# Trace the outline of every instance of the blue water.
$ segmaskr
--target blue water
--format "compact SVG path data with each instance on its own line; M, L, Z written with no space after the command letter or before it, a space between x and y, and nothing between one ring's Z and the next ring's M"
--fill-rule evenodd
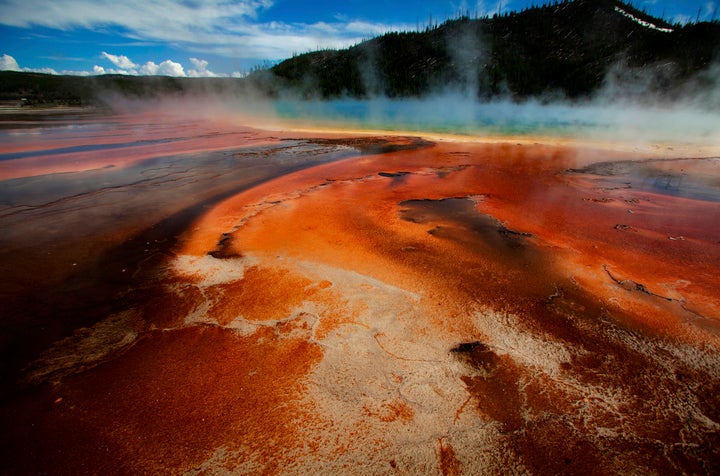
M512 135L547 135L574 138L590 138L613 140L695 143L720 143L720 112L681 105L646 107L624 104L605 104L598 101L583 104L526 102L499 101L482 103L460 96L447 95L421 100L358 100L348 99L328 101L276 101L275 112L281 118L319 126L378 130L431 132L477 136Z
M515 115L506 104L475 104L458 102L453 99L438 99L425 100L382 100L340 100L317 102L286 101L276 103L276 110L280 117L313 122L322 125L335 125L392 131L405 130L429 131L443 133L474 134L480 132L494 134L514 133L519 134L528 134L540 130L553 130L579 126L576 122L568 121L561 118L548 116L522 117Z

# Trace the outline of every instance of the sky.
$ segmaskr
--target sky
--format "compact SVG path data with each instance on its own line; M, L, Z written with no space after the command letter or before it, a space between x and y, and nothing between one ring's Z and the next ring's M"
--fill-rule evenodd
M254 68L267 66L294 55L323 48L343 48L390 31L408 31L422 29L430 22L441 22L462 12L480 16L499 12L518 11L534 4L542 4L544 0L432 0L426 1L394 0L122 0L0 0L0 70L34 71L55 74L89 75L114 73L140 75L197 76L242 76ZM720 0L633 0L631 5L674 23L720 18Z

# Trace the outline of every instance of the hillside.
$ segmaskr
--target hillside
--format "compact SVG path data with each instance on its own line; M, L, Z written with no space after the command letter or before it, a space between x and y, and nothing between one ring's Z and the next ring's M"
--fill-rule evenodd
M116 75L82 76L52 75L37 73L6 71L0 71L0 101L21 103L27 105L72 105L76 106L101 104L109 98L119 95L126 97L147 98L171 94L248 94L248 88L254 88L252 93L271 94L266 90L261 89L266 86L260 83L258 78L242 80L235 78L191 78L181 77Z
M453 91L484 98L500 95L519 99L544 96L578 98L590 96L609 82L622 91L671 97L698 88L717 88L716 67L720 72L720 21L675 26L650 16L618 0L563 0L554 4L487 18L473 19L462 17L429 27L425 31L389 33L343 50L324 50L300 55L286 60L267 70L258 71L246 78L188 78L110 75L89 77L61 76L4 71L0 73L0 100L20 101L24 97L26 104L99 104L109 93L137 97L149 97L164 94L204 93L246 94L274 96L287 95L314 98L357 97L417 97L438 92Z
M570 97L586 96L597 90L609 74L620 69L631 72L624 76L637 77L639 69L649 76L650 86L660 92L669 92L720 58L720 24L715 22L676 26L649 16L618 0L578 0L562 2L506 15L479 19L459 18L421 32L391 33L340 51L319 51L290 58L271 69L281 88L288 88L306 96L335 97L345 95L360 97L383 95L390 97L419 96L448 88L476 94L482 98L505 93L517 98L557 93Z

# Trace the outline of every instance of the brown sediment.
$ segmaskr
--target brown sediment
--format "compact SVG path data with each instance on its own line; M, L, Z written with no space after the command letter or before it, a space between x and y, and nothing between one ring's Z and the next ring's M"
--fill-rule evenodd
M36 171L32 156L1 162L12 178L3 182L0 210L0 292L3 320L0 343L3 353L1 394L14 385L18 369L54 342L71 334L75 328L85 328L148 297L144 282L153 278L157 267L173 255L172 249L180 233L212 204L277 175L349 154L335 146L309 145L301 140L283 141L279 137L221 122L151 117L142 114L112 117L86 117L77 129L55 128L39 122L42 133L27 131L11 136L15 152L31 153L36 147L65 148L71 145L116 144L124 166L103 151L88 153L100 169L87 171L81 154L46 157L49 165L69 168L67 173L49 173L51 169ZM171 304L158 304L158 317L182 314L181 299ZM158 140L151 160L145 155L145 140ZM164 318L159 318L153 325L163 326ZM178 140L163 142L166 134Z
M31 431L43 436L31 449L39 458L18 462L13 472L39 473L50 469L57 474L77 474L83 472L102 472L108 474L149 472L158 473L189 471L211 457L218 447L226 446L240 449L234 460L227 461L228 470L248 460L268 471L281 471L284 455L292 448L305 446L295 433L293 422L311 419L312 415L296 401L303 391L299 378L306 374L322 355L319 348L302 340L281 338L268 328L246 337L216 327L201 327L149 333L120 358L63 381L63 385L45 389L27 402L40 408L32 415L7 415L6 423L12 427L29 423L37 427ZM24 452L12 442L5 447ZM59 398L63 399L53 406L45 402Z
M312 282L303 276L296 275L285 269L264 269L254 266L245 270L243 278L238 281L220 284L210 287L206 291L210 300L216 303L208 311L209 315L223 326L240 316L247 320L257 321L282 319L290 315L293 309L312 296L314 290L311 286Z
M518 150L505 146L443 144L430 149L384 156L376 166L372 157L324 165L295 175L288 181L268 184L266 200L255 189L232 199L203 218L211 224L219 217L233 215L239 227L232 233L235 250L259 256L279 256L347 269L423 296L420 311L428 320L428 333L441 341L447 338L477 338L490 331L499 354L477 346L467 352L471 355L468 372L460 377L482 417L496 422L526 466L542 471L593 470L605 454L622 454L615 471L631 463L649 464L631 453L632 439L658 439L671 446L679 437L681 414L695 413L710 396L707 390L693 389L693 403L673 416L660 417L667 402L656 392L684 393L654 354L663 346L654 339L677 339L691 345L717 345L716 337L702 332L688 312L689 288L704 290L696 305L712 310L717 306L711 270L719 261L706 227L687 223L687 207L715 214L712 204L664 194L607 191L596 200L584 200L586 194L598 192L564 173L577 157L549 146ZM672 220L686 231L695 230L695 250L706 259L678 259L659 229ZM497 320L488 309L522 316L521 321L505 322L515 334L492 334L499 330L475 319ZM630 240L614 226L630 214L634 228L645 232ZM661 202L667 212L658 220L645 214L643 204ZM613 428L609 440L597 440L592 426ZM406 360L398 348L384 348L385 337L377 344L395 359ZM633 395L626 405L607 396L617 391ZM460 421L467 412L462 399L452 420ZM189 237L182 252L192 252L199 242ZM633 215L615 205L620 202L639 208ZM666 457L661 466L680 465L678 457ZM692 458L709 462L711 452L705 450ZM645 416L663 420L662 426L648 425ZM470 151L468 155L451 154L456 146ZM543 428L551 428L558 438L550 438ZM644 343L638 348L629 343L637 339ZM277 193L286 186L296 192Z
M263 229L272 230L271 236L260 235L253 223L243 227L236 249L253 250L252 240L260 244L259 249L279 249L334 264L344 263L355 269L372 268L375 273L393 274L391 281L399 279L402 273L395 273L399 264L414 259L407 250L438 249L438 240L429 241L418 233L428 233L433 237L452 242L445 252L450 252L458 244L462 255L469 246L479 253L499 252L497 246L487 247L492 242L477 235L481 226L467 221L479 221L486 213L489 227L493 220L497 223L495 234L512 240L538 238L548 246L557 248L555 266L562 264L563 255L570 259L567 266L578 267L582 276L584 268L591 267L597 281L603 265L622 263L625 267L642 256L645 263L635 268L656 270L658 282L673 283L672 271L680 268L683 261L670 246L659 247L656 253L645 253L658 237L656 233L637 236L642 241L632 245L624 235L612 235L620 213L626 219L627 211L613 208L599 209L599 204L584 202L571 179L563 187L563 177L557 175L573 158L562 156L558 150L516 151L516 164L505 164L501 154L508 146L464 146L485 160L440 179L436 169L457 164L457 157L445 150L453 147L444 144L433 149L395 154L391 163L395 169L408 171L400 184L372 174L371 159L355 160L352 166L355 176L348 177L341 167L352 167L345 162L331 164L311 171L317 178L308 177L307 184L285 183L304 197L299 200L269 190L277 203L253 203L253 191L249 192L242 214L254 213L261 208ZM445 208L466 202L467 211L437 210L431 227L405 225L397 220L397 213L416 224L420 219L408 217L407 204L434 203ZM542 258L529 258L522 252L505 251L504 258L526 259L525 267L543 268ZM524 272L530 279L525 286L538 282L538 292L546 293L543 273ZM372 258L382 250L393 262L391 266L377 267ZM683 216L677 205L668 205L666 222ZM715 259L696 263L708 270L699 274L705 279ZM356 193L367 194L373 201L358 206ZM712 204L692 203L691 207L705 207L706 214L714 214ZM476 195L484 196L477 206L468 198ZM491 259L479 266L492 267L499 261ZM635 223L642 220L642 210L633 215ZM322 222L334 222L337 226L316 226ZM297 174L292 181L304 181L303 174ZM523 270L515 268L508 270L512 275ZM228 203L216 212L223 215ZM388 170L388 163L382 163L383 170ZM462 219L458 213L473 217ZM459 260L467 262L468 258L463 255ZM651 222L653 227L657 226L653 216ZM294 216L302 220L296 225ZM412 264L410 274L417 271ZM244 195L234 200L244 201ZM611 297L603 290L605 299ZM708 295L704 301L715 299ZM669 199L663 196L652 200Z
M524 425L522 410L523 406L518 387L522 371L507 355L499 356L487 346L478 342L462 344L451 350L461 356L476 370L478 375L470 375L461 377L469 392L476 400L479 411L495 421L501 422L503 433L519 431Z
M440 469L443 476L456 476L462 474L461 465L457 458L453 447L442 438L439 438L439 449Z
M377 418L383 422L392 422L399 419L407 423L412 422L414 415L414 411L408 404L401 400L393 400L395 401L383 402L378 406L372 408L367 404L363 406L363 410L366 415Z
M211 206L185 227L176 244L154 262L129 294L135 340L93 362L90 354L74 372L45 372L52 363L41 358L32 367L50 380L5 406L10 431L2 443L16 455L8 467L16 469L34 454L30 467L38 472L57 467L73 472L305 473L330 472L465 474L516 472L606 474L630 472L711 472L719 456L720 408L715 402L720 372L719 300L717 206L708 178L697 178L687 192L656 190L636 184L648 167L676 177L673 161L636 165L628 152L526 144L429 142L411 137L308 137L315 146L351 146L363 153L282 175L242 190ZM102 339L111 320L77 334L72 351L96 351L83 338ZM685 162L682 173L720 174L710 163ZM62 344L44 357L50 359L62 354ZM296 149L298 155L322 152ZM631 181L620 173L633 169Z

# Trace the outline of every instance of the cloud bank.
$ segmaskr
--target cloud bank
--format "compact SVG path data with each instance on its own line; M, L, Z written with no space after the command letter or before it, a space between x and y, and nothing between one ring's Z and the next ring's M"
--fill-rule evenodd
M149 61L142 65L135 64L129 57L122 55L116 55L105 52L102 52L100 57L111 62L116 68L107 69L102 66L95 65L93 72L96 74L117 74L140 75L157 75L183 77L187 76L183 66L179 63L169 60L165 60L158 64L153 61ZM191 62L199 60L191 57ZM205 65L207 65L207 61L204 61ZM200 73L198 76L204 76Z
M114 66L108 67L96 64L91 71L70 71L64 70L59 72L51 68L43 68L39 69L20 67L17 61L13 56L6 54L0 55L0 71L11 71L36 72L50 74L77 75L81 76L111 74L117 74L151 76L196 77L224 77L231 76L235 77L242 76L241 72L229 75L216 73L208 69L209 61L196 58L188 58L192 68L186 72L183 64L170 60L165 60L159 63L149 61L141 65L134 62L127 56L102 52L100 58L108 61Z
M3 54L0 58L0 71L12 71L33 72L49 74L58 74L58 72L51 68L36 68L38 69L20 67L16 59L12 56L7 54ZM65 74L88 75L88 72L65 72L61 74Z
M184 50L227 57L275 60L284 59L294 54L322 48L343 48L359 42L363 39L394 30L410 29L408 25L394 25L357 21L318 22L312 23L289 23L276 21L258 22L258 14L272 6L271 0L206 0L202 1L182 0L128 0L121 2L110 0L34 0L32 8L28 8L28 0L6 0L0 3L0 24L23 28L39 26L62 30L84 29L95 30L111 27L120 28L126 37L136 40L173 44ZM126 70L133 69L128 65L117 64L118 68Z

